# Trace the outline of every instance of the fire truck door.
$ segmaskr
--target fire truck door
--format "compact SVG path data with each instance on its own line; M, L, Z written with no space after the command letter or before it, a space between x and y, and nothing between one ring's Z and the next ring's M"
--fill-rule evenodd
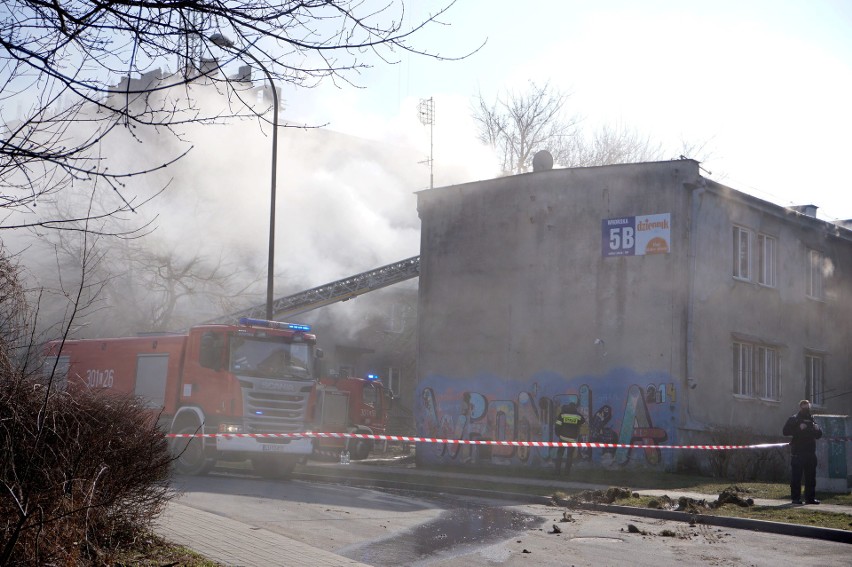
M169 358L168 354L145 354L137 356L135 395L145 400L146 408L162 408L165 403L168 363Z

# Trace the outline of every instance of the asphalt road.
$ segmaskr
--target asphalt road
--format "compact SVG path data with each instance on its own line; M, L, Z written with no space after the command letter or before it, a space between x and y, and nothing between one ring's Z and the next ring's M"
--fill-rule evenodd
M289 537L308 545L375 566L396 565L463 566L574 566L643 565L658 567L669 565L739 565L772 566L800 563L852 566L852 548L847 544L787 536L590 511L570 511L561 507L448 495L425 494L298 481L269 481L247 476L215 474L207 477L179 477L176 485L182 492L177 502Z

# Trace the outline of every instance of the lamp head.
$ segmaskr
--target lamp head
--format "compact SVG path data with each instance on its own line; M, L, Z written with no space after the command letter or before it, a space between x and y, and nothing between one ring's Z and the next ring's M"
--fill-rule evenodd
M233 41L228 38L224 35L218 32L213 34L208 38L210 42L219 47L224 48L230 48L234 45Z

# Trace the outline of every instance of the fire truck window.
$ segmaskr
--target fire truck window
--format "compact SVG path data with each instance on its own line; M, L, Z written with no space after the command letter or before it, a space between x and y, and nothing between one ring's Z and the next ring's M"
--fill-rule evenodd
M217 333L211 332L207 332L202 335L200 349L199 362L202 367L209 368L219 372L222 366L222 342L221 338Z
M272 377L284 375L291 364L291 359L289 354L283 347L275 350L267 356L257 365L257 369L262 375Z
M363 391L363 398L364 404L369 406L376 407L377 399L377 390L371 386L366 386Z

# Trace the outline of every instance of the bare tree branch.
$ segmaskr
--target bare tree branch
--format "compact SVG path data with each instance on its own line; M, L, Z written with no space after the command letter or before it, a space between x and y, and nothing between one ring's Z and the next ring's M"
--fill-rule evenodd
M454 4L452 0L424 18L412 20L405 11L405 0L391 0L377 5L363 0L110 0L9 0L0 7L0 164L0 229L28 226L56 227L50 220L20 221L15 213L34 215L39 201L57 195L75 184L93 184L93 179L102 179L101 190L119 201L116 212L135 212L137 187L129 183L172 164L190 149L159 164L117 167L97 149L123 135L145 142L145 128L181 139L180 125L215 122L230 118L262 115L240 100L239 90L251 87L250 70L235 78L224 78L214 53L224 53L235 59L257 61L277 83L311 87L325 79L349 81L374 61L395 63L400 50L438 59L456 58L416 47L411 39L426 27L445 24L440 20ZM239 102L225 109L210 111L198 104L197 85L215 85ZM213 37L232 37L232 49L222 52ZM172 72L162 70L162 65L175 65Z

